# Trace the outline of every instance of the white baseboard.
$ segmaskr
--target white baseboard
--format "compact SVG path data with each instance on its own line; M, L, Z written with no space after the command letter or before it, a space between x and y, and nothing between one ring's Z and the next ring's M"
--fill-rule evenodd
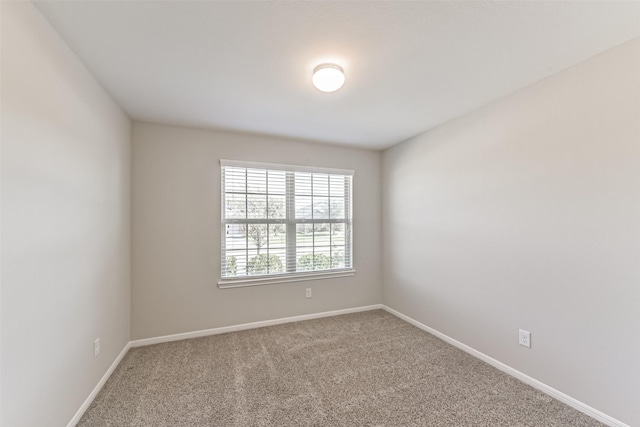
M631 427L626 424L602 412L535 379L493 358L446 335L411 318L385 305L381 305L384 310L413 325L433 335L454 346L525 383L583 413L611 427Z
M382 304L372 305L311 314L254 322L241 324L222 327L196 331L156 337L130 341L130 347L136 347L194 338L220 334L231 332L264 327L281 324L341 315L379 309L383 308Z
M122 360L130 348L130 342L128 342L95 387L71 420L66 427L74 427L79 421L91 404L95 398L116 368Z

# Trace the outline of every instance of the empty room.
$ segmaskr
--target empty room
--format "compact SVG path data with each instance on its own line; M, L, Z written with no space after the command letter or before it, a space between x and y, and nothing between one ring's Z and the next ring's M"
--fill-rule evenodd
M640 427L640 1L381 1L1 0L0 140L1 144L0 421L1 427L196 426L513 426Z

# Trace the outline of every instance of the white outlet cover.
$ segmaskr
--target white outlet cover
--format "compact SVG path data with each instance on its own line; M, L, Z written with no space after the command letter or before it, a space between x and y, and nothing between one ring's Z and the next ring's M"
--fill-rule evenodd
M530 339L531 332L520 329L519 332L519 344L528 348L532 347L531 346L531 337Z

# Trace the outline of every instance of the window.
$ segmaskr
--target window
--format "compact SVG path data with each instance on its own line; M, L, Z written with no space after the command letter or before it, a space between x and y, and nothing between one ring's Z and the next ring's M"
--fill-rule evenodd
M222 160L222 238L221 287L307 279L330 275L352 275L352 171L265 164Z

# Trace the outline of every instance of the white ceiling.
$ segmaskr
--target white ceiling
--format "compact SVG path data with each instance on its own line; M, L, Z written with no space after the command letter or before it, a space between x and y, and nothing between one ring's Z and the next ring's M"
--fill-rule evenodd
M640 2L478 2L312 2L62 1L47 0L35 4L130 116L140 120L252 132L379 149L392 145L640 35ZM346 84L333 94L320 93L311 84L311 70L321 62L336 62L346 70Z

